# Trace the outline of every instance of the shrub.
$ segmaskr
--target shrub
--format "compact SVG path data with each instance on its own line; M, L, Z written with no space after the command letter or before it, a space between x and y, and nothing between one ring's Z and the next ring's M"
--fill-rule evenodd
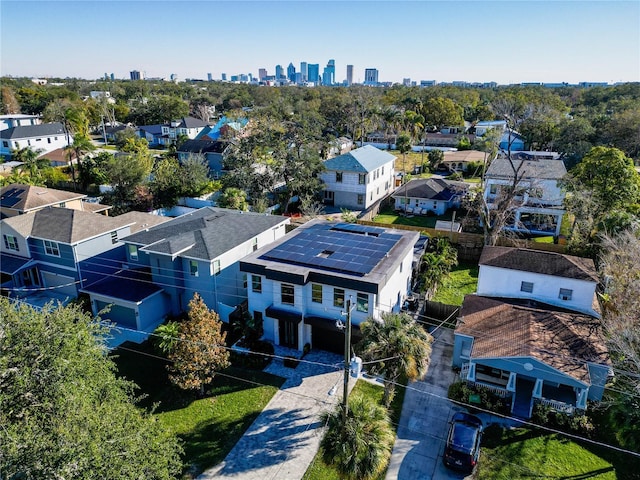
M480 386L476 386L468 385L466 382L460 381L449 386L448 393L448 398L466 405L470 404L470 395L478 395L480 398L480 402L476 404L478 408L488 410L496 413L509 414L509 399L502 398L487 389ZM469 407L469 410L474 411L474 407Z
M565 413L559 412L548 406L537 403L534 406L532 414L532 422L543 425L563 431L578 434L584 436L591 436L595 429L591 417L586 413L575 413L571 415Z

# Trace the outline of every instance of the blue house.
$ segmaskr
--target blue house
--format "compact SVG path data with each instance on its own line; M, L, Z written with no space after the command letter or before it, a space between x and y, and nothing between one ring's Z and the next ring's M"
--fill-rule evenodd
M190 155L195 154L203 155L209 167L210 175L216 179L222 175L223 171L223 154L228 145L228 142L215 140L196 139L185 141L179 148L177 154L180 162L185 161Z
M208 307L216 311L224 322L228 322L230 316L247 298L247 275L239 270L239 260L254 251L284 236L290 218L210 207L205 207L125 237L126 260L122 268L99 281L86 286L81 290L89 295L94 313L123 327L112 343L116 344L127 340L142 341L169 315L176 315L186 310L189 302L195 293L199 293Z

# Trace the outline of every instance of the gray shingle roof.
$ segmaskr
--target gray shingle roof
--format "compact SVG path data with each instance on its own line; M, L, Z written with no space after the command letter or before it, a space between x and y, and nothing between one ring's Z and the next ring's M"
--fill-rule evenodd
M284 216L269 215L211 207L206 207L143 231L126 237L125 242L143 246L143 250L156 253L174 255L182 252L185 257L212 260L235 247L255 237L259 234L287 220Z
M442 200L446 201L450 200L453 196L458 195L468 190L469 185L463 182L450 181L440 178L430 178L426 179L418 179L412 180L399 188L395 191L392 197L397 198L403 197L420 198L435 200Z
M519 248L492 246L485 246L478 264L489 266L569 278L597 282L598 278L593 260L586 258L557 253Z
M187 140L178 148L178 152L193 153L222 153L227 146L228 146L228 142L205 140Z
M378 149L370 145L367 145L325 161L324 163L326 170L345 171L367 173L372 171L395 160L395 156L387 152Z
M518 175L523 178L548 179L562 179L567 173L566 168L562 160L522 160L512 159L513 168L508 159L500 157L492 161L486 173L486 177L492 178L513 178L514 174L514 168L518 171Z
M188 116L189 117L182 117L179 122L178 127L183 128L200 128L208 126L208 123L196 118Z
M5 139L14 139L38 137L56 135L65 135L63 124L56 122L54 123L49 123L37 125L19 126L0 131L0 138Z
M0 206L22 211L27 211L52 205L56 205L65 202L86 197L86 195L77 193L37 186L33 186L22 184L11 184L4 187L0 190Z

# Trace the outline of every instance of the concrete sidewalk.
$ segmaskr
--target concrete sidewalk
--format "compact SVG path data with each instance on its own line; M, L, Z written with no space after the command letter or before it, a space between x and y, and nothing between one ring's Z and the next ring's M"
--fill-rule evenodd
M287 380L227 456L222 463L206 471L197 478L204 480L217 479L268 480L298 480L302 478L318 450L323 433L323 427L318 416L341 400L343 381L343 359L340 355L321 351L312 351L303 358L316 364L302 362L294 369L283 367L282 360L274 359L265 371L287 378ZM336 393L330 397L329 393L336 384ZM352 378L349 384L350 390L355 384Z

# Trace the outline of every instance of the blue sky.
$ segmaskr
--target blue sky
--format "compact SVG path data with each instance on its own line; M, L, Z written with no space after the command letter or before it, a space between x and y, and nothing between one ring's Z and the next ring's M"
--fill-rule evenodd
M92 0L62 1L0 0L0 74L19 76L74 76L94 79L113 72L117 78L128 78L130 70L140 70L150 77L167 77L174 72L181 78L205 78L210 71L214 78L242 73L257 73L262 66L272 75L276 64L299 66L301 61L320 64L320 71L330 58L336 60L336 81L346 79L346 64L354 64L354 81L362 81L365 68L378 68L380 81L400 81L407 76L413 80L523 82L640 81L640 1L472 1L286 1Z

